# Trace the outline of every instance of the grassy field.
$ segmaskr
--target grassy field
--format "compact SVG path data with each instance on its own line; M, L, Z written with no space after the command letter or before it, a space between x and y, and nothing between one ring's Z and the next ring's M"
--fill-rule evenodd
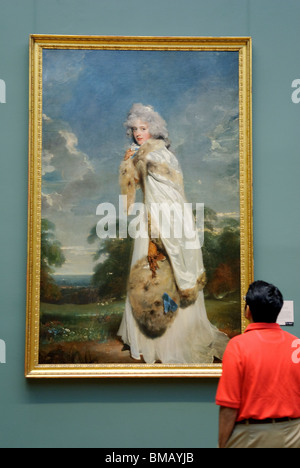
M120 324L124 308L124 301L109 302L79 305L68 304L60 305L41 303L41 344L52 342L61 342L98 340L100 342L106 342L107 340L115 337ZM240 307L238 301L233 299L224 301L210 299L206 300L207 313L211 322L231 337L240 333Z
M98 357L107 346L115 342L124 309L124 301L115 301L81 305L68 304L60 305L41 303L40 349L40 363L47 363L84 362L82 363L97 362L97 356L91 357L90 349L97 349ZM233 298L221 301L210 299L206 300L206 305L208 316L211 322L231 338L241 332L240 307L239 302Z
M124 308L123 302L115 302L111 303L100 303L81 305L76 305L68 304L60 305L41 303L41 344L45 344L51 342L87 341L96 340L100 342L105 342L112 337L116 336Z

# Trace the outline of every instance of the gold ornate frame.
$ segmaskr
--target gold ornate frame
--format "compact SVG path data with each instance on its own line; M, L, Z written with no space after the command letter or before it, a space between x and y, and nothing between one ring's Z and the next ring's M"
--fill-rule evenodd
M103 364L39 365L40 290L41 228L41 205L42 165L41 161L42 147L42 104L43 100L42 73L43 69L42 60L43 49L134 50L157 50L238 51L239 55L240 165L241 252L241 292L242 298L246 293L249 285L253 280L253 237L252 214L252 42L250 37L240 38L230 37L224 38L180 37L118 37L84 36L61 36L33 35L30 39L30 81L29 122L29 187L27 297L26 348L25 374L27 378L46 378L143 377L220 377L222 370L222 364L189 365ZM242 311L242 332L247 325Z

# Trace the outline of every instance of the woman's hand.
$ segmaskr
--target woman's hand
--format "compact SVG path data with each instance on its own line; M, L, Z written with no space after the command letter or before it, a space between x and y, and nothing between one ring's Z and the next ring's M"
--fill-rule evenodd
M128 149L125 154L124 159L125 161L129 159L134 155L136 151L132 150L133 149Z

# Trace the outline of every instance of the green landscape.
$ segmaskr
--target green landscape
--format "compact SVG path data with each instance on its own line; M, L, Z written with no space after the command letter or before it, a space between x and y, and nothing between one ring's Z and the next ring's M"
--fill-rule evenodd
M55 226L45 218L42 222L41 292L40 323L40 363L88 363L121 362L125 355L122 351L123 345L117 336L125 306L128 273L133 244L132 239L112 239L100 240L96 234L96 226L91 229L88 241L99 246L94 260L96 264L93 275L84 281L80 277L57 282L53 267L59 268L65 261L60 245L55 238ZM238 221L230 218L221 222L212 210L207 209L205 213L205 242L203 253L208 280L205 290L205 297L207 313L211 322L231 338L241 332L240 273L240 240ZM106 254L104 262L96 263L104 252Z

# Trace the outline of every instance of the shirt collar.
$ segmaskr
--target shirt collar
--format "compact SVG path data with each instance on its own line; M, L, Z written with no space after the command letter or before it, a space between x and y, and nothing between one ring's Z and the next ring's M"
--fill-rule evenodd
M270 329L277 330L281 330L279 324L275 323L253 323L249 324L244 333L255 330Z

